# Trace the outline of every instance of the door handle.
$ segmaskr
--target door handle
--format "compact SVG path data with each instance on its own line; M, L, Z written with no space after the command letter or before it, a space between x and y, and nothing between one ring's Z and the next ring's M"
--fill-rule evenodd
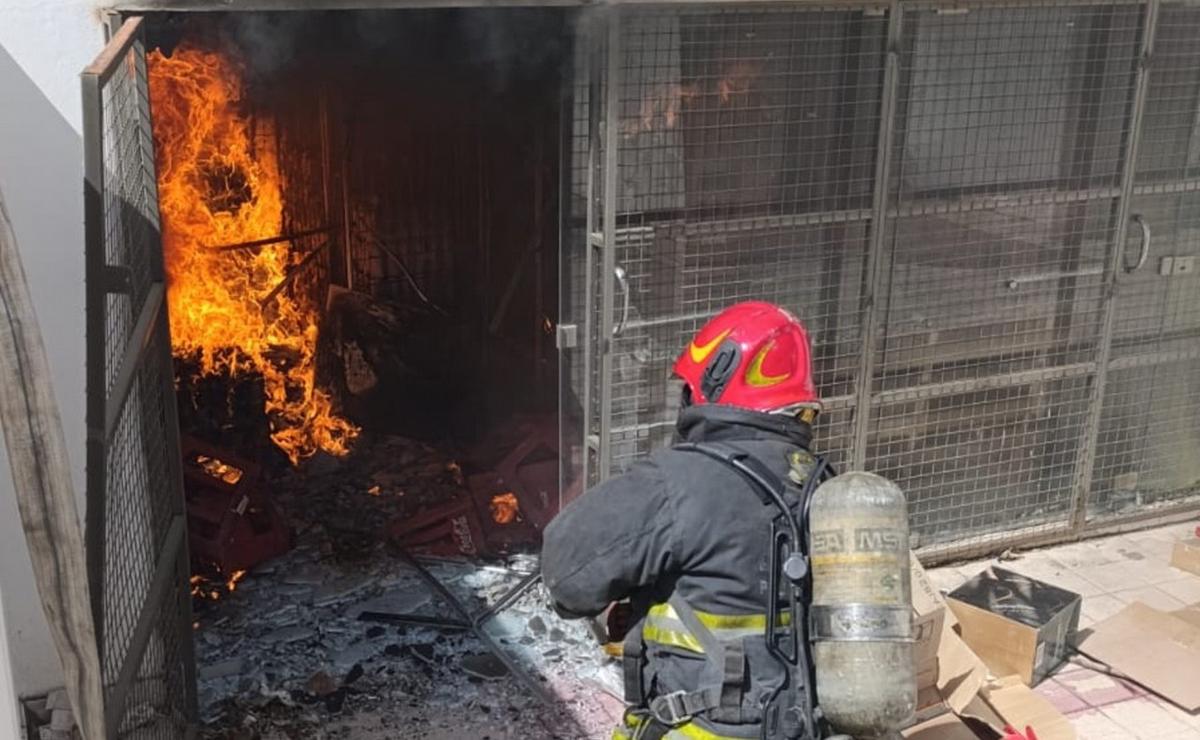
M1143 267L1147 261L1149 256L1152 236L1150 228L1144 217L1140 214L1135 214L1130 218L1140 227L1142 234L1142 242L1138 259L1132 266L1122 256L1122 264L1123 270L1127 275L1135 272Z
M612 328L612 336L617 337L623 332L627 323L630 309L630 292L627 272L623 267L618 265L614 269L614 275L622 291L622 310L620 318L617 324Z

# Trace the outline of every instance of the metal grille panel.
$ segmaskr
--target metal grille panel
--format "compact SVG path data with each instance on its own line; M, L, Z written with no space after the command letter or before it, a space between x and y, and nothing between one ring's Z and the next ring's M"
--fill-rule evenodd
M1142 249L1146 249L1146 261L1142 268L1133 273L1119 275L1113 333L1113 356L1117 358L1174 351L1196 350L1200 332L1200 191L1158 195L1134 195L1132 210L1147 226L1152 237L1147 246L1136 225L1131 226L1124 257L1129 265L1140 259ZM1185 260L1189 260L1197 266L1187 270ZM1176 265L1184 266L1184 271L1175 273Z
M1130 205L1132 215L1113 301L1112 347L1105 380L1087 513L1092 521L1102 523L1194 508L1200 500L1200 469L1195 453L1200 436L1196 406L1200 391L1200 230L1200 189L1195 178L1200 168L1200 48L1195 41L1200 29L1200 5L1170 2L1160 6L1151 64L1147 70L1146 102Z
M900 102L892 188L910 200L917 197L963 199L956 207L971 203L971 196L1094 187L1117 184L1138 40L1140 8L1130 4L992 3L953 10L935 5L905 4L903 70L905 81ZM1086 146L1086 157L1076 150Z
M997 543L1070 527L1097 353L1102 340L1107 265L1112 248L1125 141L1129 131L1141 13L1132 5L1017 3L949 11L935 5L909 5L903 20L893 154L889 176L888 215L877 290L876 340L866 466L895 480L908 493L914 538L923 547L967 542L982 550Z
M1200 31L1200 7L1190 3L1164 2L1160 10L1145 116L1137 166L1138 184L1145 186L1179 184L1189 178L1200 176L1200 119L1196 115L1200 102L1200 86L1196 78L1196 70L1200 68L1200 45L1196 42Z
M707 318L738 300L775 300L800 315L813 330L819 384L826 397L846 403L857 364L858 310L867 232L864 222L870 202L887 18L859 11L790 7L769 9L705 8L630 13L622 19L617 131L606 140L618 147L616 259L629 275L630 312L616 307L625 328L612 343L612 456L614 471L670 439L679 387L668 379L675 355ZM823 423L822 448L841 462L849 445L849 421L832 413Z
M94 64L83 75L86 162L88 362L88 495L87 528L89 574L101 656L110 737L176 738L185 735L195 716L187 553L177 424L175 410L146 73L140 19L127 22Z
M1194 399L1200 398L1200 359L1162 362L1124 369L1109 370L1088 513L1095 519L1109 519L1145 515L1154 511L1200 502L1200 457L1195 453L1200 447L1200 416L1196 412Z
M1089 396L1085 377L934 396L924 401L884 404L873 409L875 427L868 452L868 468L899 483L907 493L913 538L919 547L969 539L982 546L990 540L1002 541L1018 531L1066 525L1070 511L1076 461L1080 452L1078 431L1085 420Z
M570 69L564 72L562 120L564 128L561 199L560 206L563 218L560 240L559 325L571 335L558 337L560 383L559 387L560 429L560 496L573 484L586 482L589 472L584 469L587 429L585 402L584 384L590 381L588 360L584 348L589 343L588 298L592 280L587 271L588 231L589 156L592 143L591 101L592 51L594 40L588 24L581 18L576 18L573 31L574 43Z
M876 470L895 479L908 491L915 538L933 556L1085 534L1085 512L1126 520L1116 489L1131 486L1131 461L1167 461L1137 478L1142 497L1177 504L1192 494L1185 451L1194 431L1196 362L1200 362L1200 296L1187 258L1196 256L1200 189L1198 6L1192 3L1018 0L999 3L898 2L884 8L718 5L615 9L612 115L592 117L588 131L615 173L591 172L603 202L592 204L592 241L627 273L629 301L592 254L593 326L621 328L613 340L593 332L593 433L612 461L599 475L610 475L669 439L676 409L670 362L706 319L736 300L767 299L788 305L811 326L820 388L829 406L819 425L818 444L841 464ZM1167 258L1184 258L1184 267L1165 278ZM1153 244L1143 244L1138 225L1149 225Z

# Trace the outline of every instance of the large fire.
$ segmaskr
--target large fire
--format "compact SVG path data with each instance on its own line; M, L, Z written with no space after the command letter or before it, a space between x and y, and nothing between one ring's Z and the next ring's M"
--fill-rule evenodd
M334 413L330 396L316 386L317 305L300 291L277 290L307 255L289 240L255 247L221 250L211 248L281 236L284 209L283 182L273 146L255 146L253 123L261 137L265 123L251 120L240 108L243 72L233 56L182 44L169 57L156 50L149 55L149 79L173 348L177 357L199 359L201 373L235 376L256 372L263 377L272 439L294 463L319 451L343 455L359 429Z

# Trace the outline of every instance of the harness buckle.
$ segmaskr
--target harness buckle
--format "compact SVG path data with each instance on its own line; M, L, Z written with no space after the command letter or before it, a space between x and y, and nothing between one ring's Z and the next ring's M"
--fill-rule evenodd
M650 714L659 722L669 726L677 726L691 720L694 716L687 711L685 700L688 692L682 691L677 691L672 693L659 696L652 699L649 705Z

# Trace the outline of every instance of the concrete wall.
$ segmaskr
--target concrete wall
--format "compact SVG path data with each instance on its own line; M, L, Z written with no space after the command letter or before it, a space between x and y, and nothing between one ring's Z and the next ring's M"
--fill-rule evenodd
M81 517L83 513L85 335L84 331L84 254L82 177L81 109L78 75L104 45L100 14L89 0L0 0L0 187L12 219L49 358L68 443ZM60 669L36 592L4 451L0 445L0 588L3 592L3 613L15 690L20 695L36 694L62 684ZM0 735L8 736L3 709L7 696L0 696ZM0 664L0 694L11 695L5 684L5 667Z

